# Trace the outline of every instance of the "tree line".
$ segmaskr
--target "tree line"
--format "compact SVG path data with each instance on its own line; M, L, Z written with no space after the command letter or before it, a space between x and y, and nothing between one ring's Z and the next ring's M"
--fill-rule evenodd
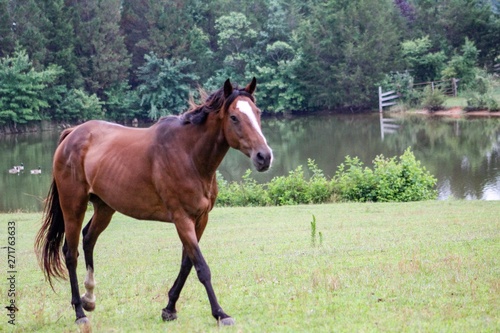
M104 118L126 123L134 118L155 119L168 114L177 114L187 109L189 96L202 87L208 91L219 88L225 79L230 78L234 82L245 82L254 75L258 80L257 101L264 112L304 111L372 108L376 102L377 85L411 80L417 82L459 76L463 87L474 87L477 74L490 70L500 54L500 8L497 0L267 0L246 1L234 0L86 0L0 0L0 125L24 123L46 119L58 121L77 122L93 118Z

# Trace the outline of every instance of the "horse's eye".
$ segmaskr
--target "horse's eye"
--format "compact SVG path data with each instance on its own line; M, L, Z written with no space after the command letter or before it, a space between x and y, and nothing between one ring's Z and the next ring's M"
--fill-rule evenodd
M235 115L231 115L230 118L234 123L237 123L238 121L238 119Z

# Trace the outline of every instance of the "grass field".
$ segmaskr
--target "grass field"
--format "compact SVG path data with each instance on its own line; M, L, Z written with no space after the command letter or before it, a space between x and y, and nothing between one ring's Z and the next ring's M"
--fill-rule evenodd
M179 319L174 322L162 322L160 314L167 301L167 294L178 272L181 247L173 225L133 220L118 214L97 243L95 260L97 305L95 312L89 314L94 332L410 332L500 332L500 202L470 201L430 201L411 203L355 203L254 208L216 208L212 213L210 222L200 246L211 268L213 285L224 310L236 319L235 327L218 328L211 315L206 293L192 271L178 303ZM1 316L0 332L78 332L70 300L69 282L55 282L56 294L50 289L37 265L33 250L33 240L39 225L40 214L0 214L1 229L0 246L7 246L7 221L16 221L16 302L18 309L15 328L7 323L8 316ZM2 308L7 304L7 254L2 252L1 282ZM81 254L79 264L80 285L83 294L84 262ZM315 247L312 243L311 222L313 213L316 220Z

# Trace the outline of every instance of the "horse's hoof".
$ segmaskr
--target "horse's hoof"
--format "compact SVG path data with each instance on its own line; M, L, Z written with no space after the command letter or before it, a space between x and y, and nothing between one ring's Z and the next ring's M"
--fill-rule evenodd
M76 319L75 323L80 326L81 325L85 325L90 324L90 322L88 318L86 317L83 317Z
M174 310L173 312L169 310L165 309L162 309L162 317L163 321L172 321L177 319L177 314Z
M235 320L231 317L225 317L227 318L220 319L218 322L219 326L231 326L235 325Z
M81 298L82 304L83 309L89 312L94 311L96 306L95 301L90 301L84 296Z

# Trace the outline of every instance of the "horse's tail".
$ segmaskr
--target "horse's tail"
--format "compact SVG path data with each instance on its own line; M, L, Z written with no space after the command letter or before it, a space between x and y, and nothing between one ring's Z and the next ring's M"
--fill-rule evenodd
M40 266L43 270L46 277L52 287L52 277L59 278L66 278L66 273L65 266L63 265L61 248L65 233L64 221L62 211L60 206L58 190L54 179L49 191L44 210L44 214L42 225L36 237L35 244L35 251L37 255Z
M46 277L52 288L52 277L66 279L67 273L62 260L62 251L61 249L65 233L64 220L60 204L57 185L54 178L53 180L45 204L43 216L42 225L35 239L35 250L38 260L40 266L43 270ZM69 128L62 132L59 140L59 144L72 132L73 128Z

